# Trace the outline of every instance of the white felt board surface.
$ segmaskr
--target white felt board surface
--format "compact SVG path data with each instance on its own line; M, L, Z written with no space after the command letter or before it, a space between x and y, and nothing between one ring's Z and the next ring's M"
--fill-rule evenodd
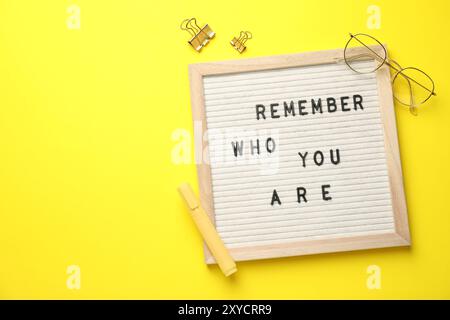
M409 238L402 236L403 241L392 241L388 244L377 242L380 238L399 234L396 227L402 219L396 219L396 207L393 200L398 200L392 189L392 176L389 171L389 157L387 151L386 118L380 105L380 78L378 73L357 74L344 64L331 61L326 63L258 70L201 75L203 115L207 130L211 208L209 212L223 241L238 260L353 249L352 245L329 249L329 244L364 239L373 239L369 246L362 243L355 249L409 244ZM374 60L360 61L360 68L373 69ZM311 244L314 249L304 250Z

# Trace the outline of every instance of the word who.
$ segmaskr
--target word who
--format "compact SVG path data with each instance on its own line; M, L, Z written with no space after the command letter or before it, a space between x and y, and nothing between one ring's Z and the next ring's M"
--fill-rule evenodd
M275 140L271 137L269 137L264 141L260 143L260 139L250 139L247 144L252 155L257 154L257 155L261 154L261 149L267 151L267 153L272 153L274 152L276 148L276 144ZM231 143L234 154L235 157L242 156L243 154L244 147L245 145L243 140L239 140L241 141L232 141Z

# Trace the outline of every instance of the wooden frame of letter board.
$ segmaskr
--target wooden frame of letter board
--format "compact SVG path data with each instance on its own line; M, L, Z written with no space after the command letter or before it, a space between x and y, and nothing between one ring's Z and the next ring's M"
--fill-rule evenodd
M315 240L304 240L291 243L276 244L231 248L230 252L235 261L271 258L322 253L399 246L409 246L410 240L406 203L404 194L402 173L398 142L390 73L388 67L385 65L376 71L380 109L384 134L384 141L391 194L395 225L395 232L389 234L371 235ZM218 62L193 64L189 65L189 75L190 79L192 112L194 121L201 121L203 129L207 128L204 100L203 76L240 73L264 70L269 70L334 63L338 61L343 61L343 49L333 50L247 59ZM210 164L201 163L197 165L200 198L200 202L215 225ZM216 262L205 244L205 262L210 265ZM364 47L349 48L351 54L363 54ZM203 141L204 145L194 146L201 149L201 154L208 143Z

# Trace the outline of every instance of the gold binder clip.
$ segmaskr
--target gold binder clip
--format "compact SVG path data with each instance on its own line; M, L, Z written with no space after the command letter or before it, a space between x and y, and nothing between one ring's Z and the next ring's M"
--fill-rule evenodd
M252 39L252 34L248 31L241 31L239 37L239 38L234 37L230 42L233 47L240 53L242 53L246 48L245 44L247 40Z
M208 24L207 24L202 28L199 27L197 23L195 18L191 18L183 20L180 26L181 30L185 30L191 34L192 38L188 43L198 52L215 36L215 32L210 28Z

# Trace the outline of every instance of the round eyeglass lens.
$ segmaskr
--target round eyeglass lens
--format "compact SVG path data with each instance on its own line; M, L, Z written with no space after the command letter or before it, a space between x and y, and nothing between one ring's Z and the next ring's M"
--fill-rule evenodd
M416 107L428 100L434 91L434 82L426 73L419 69L412 67L408 67L400 70L393 75L393 84L394 98L403 105Z
M384 64L387 55L386 50L380 42L371 36L364 34L357 34L351 36L344 49L344 58L346 63L353 71L364 74L373 72L379 69Z

